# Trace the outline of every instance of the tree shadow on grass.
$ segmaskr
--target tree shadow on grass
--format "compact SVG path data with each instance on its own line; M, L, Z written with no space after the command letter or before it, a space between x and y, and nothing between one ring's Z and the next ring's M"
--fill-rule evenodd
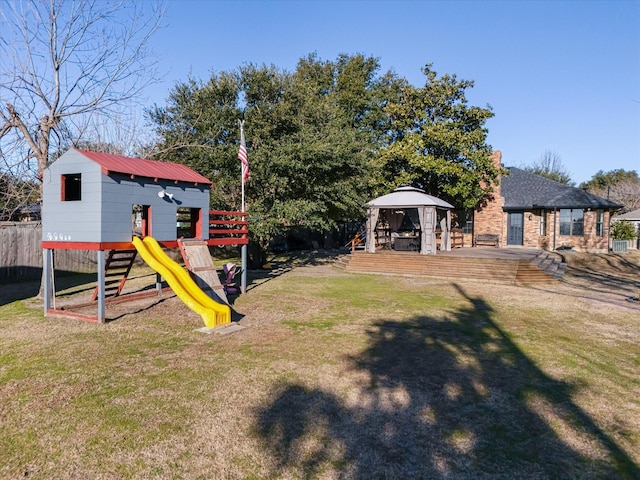
M338 257L347 253L343 250L314 250L310 251L298 251L290 252L280 255L275 255L269 260L270 268L261 270L248 270L247 275L247 291L250 291L263 285L263 284L289 272L295 268L307 266L314 266L334 263Z
M25 281L14 282L0 285L0 306L17 301L35 297L39 294L41 284L41 280L27 280ZM96 273L82 273L62 271L56 271L55 280L57 290L68 289L78 285L80 289L93 289L95 286ZM89 287L85 286L90 282L95 282Z
M421 316L405 321L381 319L369 331L369 346L360 355L348 359L354 374L364 379L356 394L341 398L330 392L294 384L281 385L275 389L273 403L258 412L258 430L276 462L272 476L292 476L309 479L321 477L331 470L339 473L331 478L369 479L374 478L505 478L640 478L640 468L572 399L572 385L548 377L516 346L492 318L492 309L483 299L471 297L458 287L467 304L444 318Z
M637 257L626 258L622 255L608 254L594 254L595 263L584 265L570 265L565 274L562 281L571 286L586 287L591 291L599 293L613 293L625 296L637 295L640 288L640 264L628 259ZM563 255L563 261L567 262L568 256Z

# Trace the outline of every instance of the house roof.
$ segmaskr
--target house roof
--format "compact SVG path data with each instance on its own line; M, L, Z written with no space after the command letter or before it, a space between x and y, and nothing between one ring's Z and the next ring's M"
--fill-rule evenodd
M156 178L166 180L178 181L208 185L213 184L210 180L184 165L180 164L135 158L126 157L121 155L87 151L88 150L74 149L79 153L96 163L100 165L106 174L113 173L118 173L148 178Z
M640 209L637 209L632 211L613 217L614 220L621 220L636 221L640 220Z
M447 202L436 197L426 194L423 190L412 187L400 187L390 194L384 195L367 203L368 207L387 208L415 208L423 206L434 206L446 209L453 209L454 207Z
M592 194L578 188L569 186L517 168L509 167L509 175L503 176L501 180L501 193L505 200L504 210L526 210L536 208L589 208L620 209L622 205Z

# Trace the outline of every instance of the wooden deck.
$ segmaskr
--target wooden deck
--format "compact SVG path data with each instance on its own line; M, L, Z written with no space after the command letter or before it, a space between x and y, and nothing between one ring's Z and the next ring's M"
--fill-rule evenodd
M455 249L450 252L440 252L436 255L421 255L414 252L403 252L387 251L372 253L356 251L342 257L336 262L336 266L350 272L365 273L379 273L400 275L434 277L455 280L475 280L511 284L525 284L556 283L560 281L566 267L557 254L535 249L517 248L488 248L467 248Z

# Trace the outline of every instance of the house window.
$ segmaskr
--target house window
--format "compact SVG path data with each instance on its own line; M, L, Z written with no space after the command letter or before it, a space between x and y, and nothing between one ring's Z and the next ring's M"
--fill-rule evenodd
M473 234L473 219L474 209L465 209L463 210L458 210L456 213L457 221L459 228L461 228L465 234Z
M603 236L604 234L604 210L599 208L596 212L597 217L596 218L596 235L599 236Z
M75 174L67 174L61 175L61 201L81 201L81 173Z
M565 236L583 236L584 232L584 213L582 209L560 209L560 235Z
M540 233L539 231L540 236L546 236L547 234L546 212L543 208L542 208L540 215Z

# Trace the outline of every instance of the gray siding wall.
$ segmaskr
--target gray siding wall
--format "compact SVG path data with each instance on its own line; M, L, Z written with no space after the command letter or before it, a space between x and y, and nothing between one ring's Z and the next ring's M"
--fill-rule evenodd
M208 235L209 188L197 187L165 181L154 182L150 179L141 178L131 179L128 175L118 174L104 175L99 165L75 151L69 151L52 164L45 172L43 180L43 198L44 202L42 222L43 228L42 239L48 241L79 242L127 242L132 240L132 218L133 204L149 205L151 209L151 234L158 240L176 240L177 234L176 214L179 207L200 208L203 216L203 235L206 240ZM81 183L82 195L80 201L61 201L61 179L63 174L82 174ZM173 195L173 199L159 197L158 193L163 190Z
M100 242L101 182L101 171L100 166L74 151L69 151L52 164L43 174L43 191L42 238L46 241L87 242ZM61 175L76 174L81 173L81 201L61 201Z
M147 205L151 206L151 235L159 241L176 239L177 229L176 215L178 207L200 208L204 214L205 222L203 228L205 238L208 238L208 227L206 223L208 216L209 190L205 188L189 187L182 184L177 185L172 182L160 181L156 183L148 179L138 179L132 180L122 175L103 176L102 190L104 198L102 217L103 225L102 239L107 242L130 241L132 234L132 210L134 204ZM165 191L169 194L173 194L173 199L158 197L160 191Z

